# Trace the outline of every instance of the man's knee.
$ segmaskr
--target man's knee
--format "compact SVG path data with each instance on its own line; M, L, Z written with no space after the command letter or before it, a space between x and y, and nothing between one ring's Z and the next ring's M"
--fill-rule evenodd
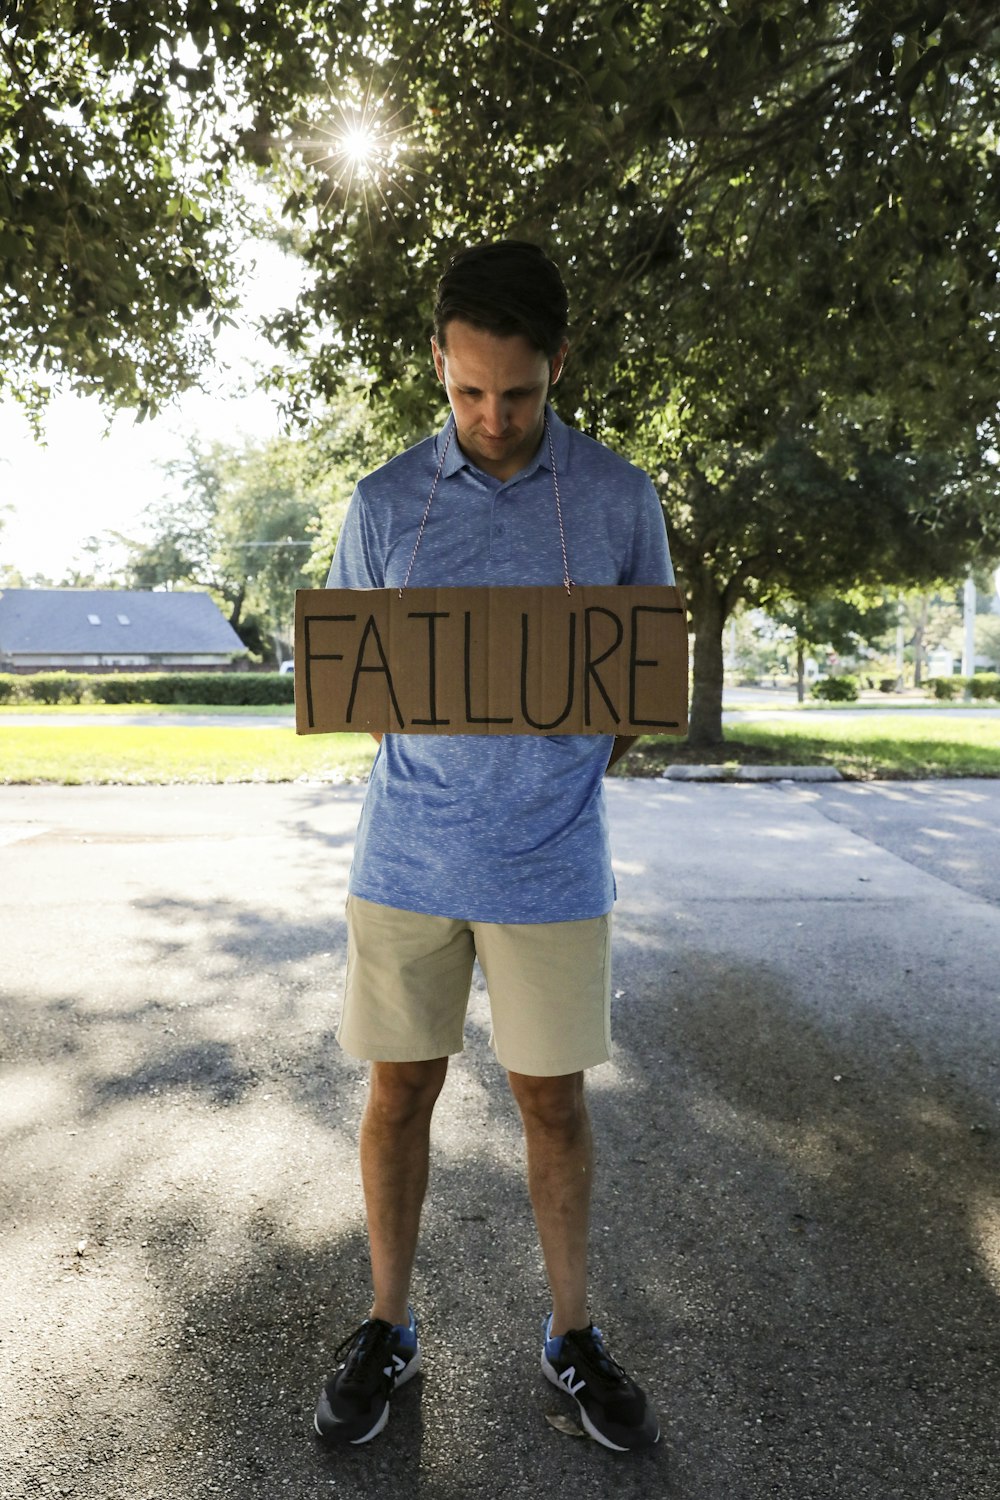
M587 1118L583 1072L553 1077L540 1077L513 1073L508 1074L510 1086L521 1113L526 1132L539 1131L549 1135L572 1136L585 1126Z
M449 1059L445 1057L432 1060L406 1063L372 1062L367 1112L388 1127L402 1127L431 1114L445 1079Z

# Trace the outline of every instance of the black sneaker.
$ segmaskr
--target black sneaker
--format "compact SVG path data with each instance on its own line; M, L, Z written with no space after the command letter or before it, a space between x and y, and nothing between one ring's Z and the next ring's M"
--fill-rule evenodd
M316 1433L328 1443L360 1445L375 1437L387 1424L389 1413L389 1400L397 1386L409 1380L420 1368L419 1343L402 1342L399 1329L381 1319L366 1319L336 1350L334 1360L345 1357L321 1391L314 1421ZM417 1322L411 1308L410 1327L416 1335Z
M542 1370L550 1381L576 1399L583 1426L589 1435L606 1447L622 1451L653 1446L659 1439L658 1421L643 1392L605 1350L600 1330L591 1324L588 1328L568 1331L560 1340L546 1338L541 1357ZM546 1324L546 1335L551 1325L550 1318Z

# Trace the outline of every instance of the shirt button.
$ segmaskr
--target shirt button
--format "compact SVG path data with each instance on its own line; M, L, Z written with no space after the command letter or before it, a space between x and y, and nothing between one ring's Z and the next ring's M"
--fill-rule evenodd
M504 534L505 530L505 526L502 524L498 524L495 528L495 535L500 536Z

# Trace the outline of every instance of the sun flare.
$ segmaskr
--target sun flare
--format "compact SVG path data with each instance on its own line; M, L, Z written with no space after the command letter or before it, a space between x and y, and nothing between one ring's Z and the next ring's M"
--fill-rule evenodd
M336 179L370 176L379 170L386 154L388 142L384 141L374 118L341 113L313 123L309 135L297 138L296 145L307 154L308 160Z
M360 206L370 225L377 216L393 218L413 200L414 175L420 173L403 108L389 106L387 96L373 90L374 78L367 89L354 89L348 98L329 96L324 104L317 100L317 112L307 121L303 120L287 145L303 158L319 188L313 199L315 211L321 215L348 215Z
M357 166L363 166L377 154L378 144L376 133L371 127L364 125L351 126L339 136L339 140L342 152Z

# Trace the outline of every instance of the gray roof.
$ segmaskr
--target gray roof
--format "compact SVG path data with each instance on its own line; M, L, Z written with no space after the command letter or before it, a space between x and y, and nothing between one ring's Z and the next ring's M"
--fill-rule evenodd
M74 654L104 653L206 653L227 655L244 650L243 644L210 596L202 592L13 588L0 591L0 656L45 653Z

